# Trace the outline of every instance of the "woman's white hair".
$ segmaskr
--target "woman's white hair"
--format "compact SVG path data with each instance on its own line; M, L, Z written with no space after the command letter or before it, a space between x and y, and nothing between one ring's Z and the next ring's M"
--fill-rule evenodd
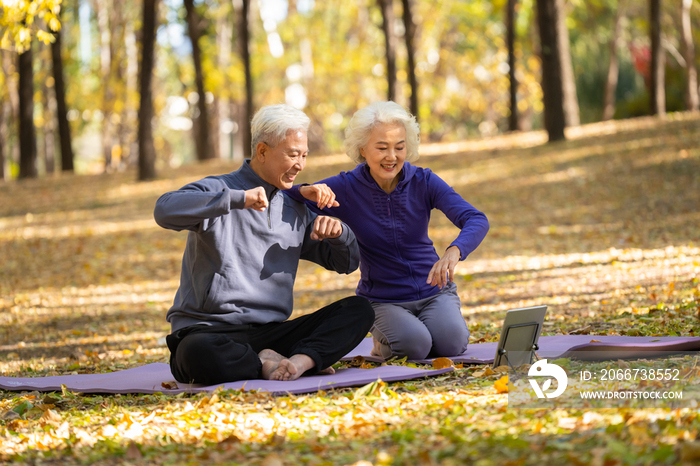
M252 135L251 142L251 154L255 154L258 143L262 142L271 147L275 147L286 138L288 132L301 130L308 132L310 121L309 117L303 112L291 106L284 104L264 106L258 110L254 116L251 123L251 131Z
M408 112L400 105L391 101L379 101L371 104L359 110L354 114L345 130L345 146L346 154L357 164L364 162L365 160L360 151L368 144L373 129L380 124L403 124L406 134L406 160L411 163L419 158L418 149L420 141L420 128L415 117Z

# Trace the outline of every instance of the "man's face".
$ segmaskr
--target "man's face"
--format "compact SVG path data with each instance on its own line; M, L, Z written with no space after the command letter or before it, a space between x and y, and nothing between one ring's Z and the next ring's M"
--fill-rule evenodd
M308 152L307 135L305 131L301 130L288 132L285 139L280 142L276 147L271 147L265 143L259 143L257 149L257 159L260 164L260 171L259 175L267 182L279 189L283 190L291 188L298 173L304 169Z

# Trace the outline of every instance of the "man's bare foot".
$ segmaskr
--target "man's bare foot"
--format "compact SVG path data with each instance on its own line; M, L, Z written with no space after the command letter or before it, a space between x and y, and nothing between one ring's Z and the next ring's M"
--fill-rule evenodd
M271 349L263 349L258 355L262 363L262 375L263 379L270 380L273 372L276 371L281 361L285 360L284 356Z
M289 381L297 379L306 371L314 367L315 363L308 355L302 354L296 354L288 359L282 359L275 370L271 373L270 378L272 380L276 380Z
M318 375L331 375L335 374L335 371L333 367L328 367L318 372Z

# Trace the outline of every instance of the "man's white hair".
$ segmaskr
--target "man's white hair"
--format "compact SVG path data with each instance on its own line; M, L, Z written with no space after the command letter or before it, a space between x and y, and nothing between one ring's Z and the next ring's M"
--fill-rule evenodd
M380 124L403 124L406 134L406 161L413 162L419 158L418 149L420 141L420 128L415 118L400 105L391 101L377 101L359 110L354 114L345 130L345 146L346 154L357 164L364 162L365 160L360 151L368 144L373 129Z
M258 143L262 142L273 148L275 147L286 138L288 132L301 130L308 132L310 121L309 117L303 112L291 106L284 104L264 106L258 110L254 116L251 123L251 131L252 135L251 146L253 157L255 154Z

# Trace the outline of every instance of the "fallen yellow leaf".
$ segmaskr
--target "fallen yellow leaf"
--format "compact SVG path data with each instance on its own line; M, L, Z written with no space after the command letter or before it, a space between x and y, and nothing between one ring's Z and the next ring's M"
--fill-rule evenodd
M129 460L137 460L142 458L143 456L137 444L133 441L131 441L127 448L126 452L125 453L125 458Z
M475 372L473 374L474 377L484 377L492 375L495 373L491 368L490 366L487 366L484 370Z
M39 421L41 425L46 425L48 424L53 425L57 425L61 423L62 417L57 413L51 409L47 409L41 417Z
M508 384L508 376L506 375L499 379L494 382L494 387L498 393L508 393L509 389Z
M359 355L355 356L349 364L352 367L361 367L364 363L365 365L365 359L363 356Z
M284 461L282 459L279 455L275 453L271 453L262 460L261 464L260 462L261 466L282 466L284 465Z
M444 357L440 357L433 360L432 364L435 370L436 369L441 369L453 366L454 364L452 360L448 358Z

